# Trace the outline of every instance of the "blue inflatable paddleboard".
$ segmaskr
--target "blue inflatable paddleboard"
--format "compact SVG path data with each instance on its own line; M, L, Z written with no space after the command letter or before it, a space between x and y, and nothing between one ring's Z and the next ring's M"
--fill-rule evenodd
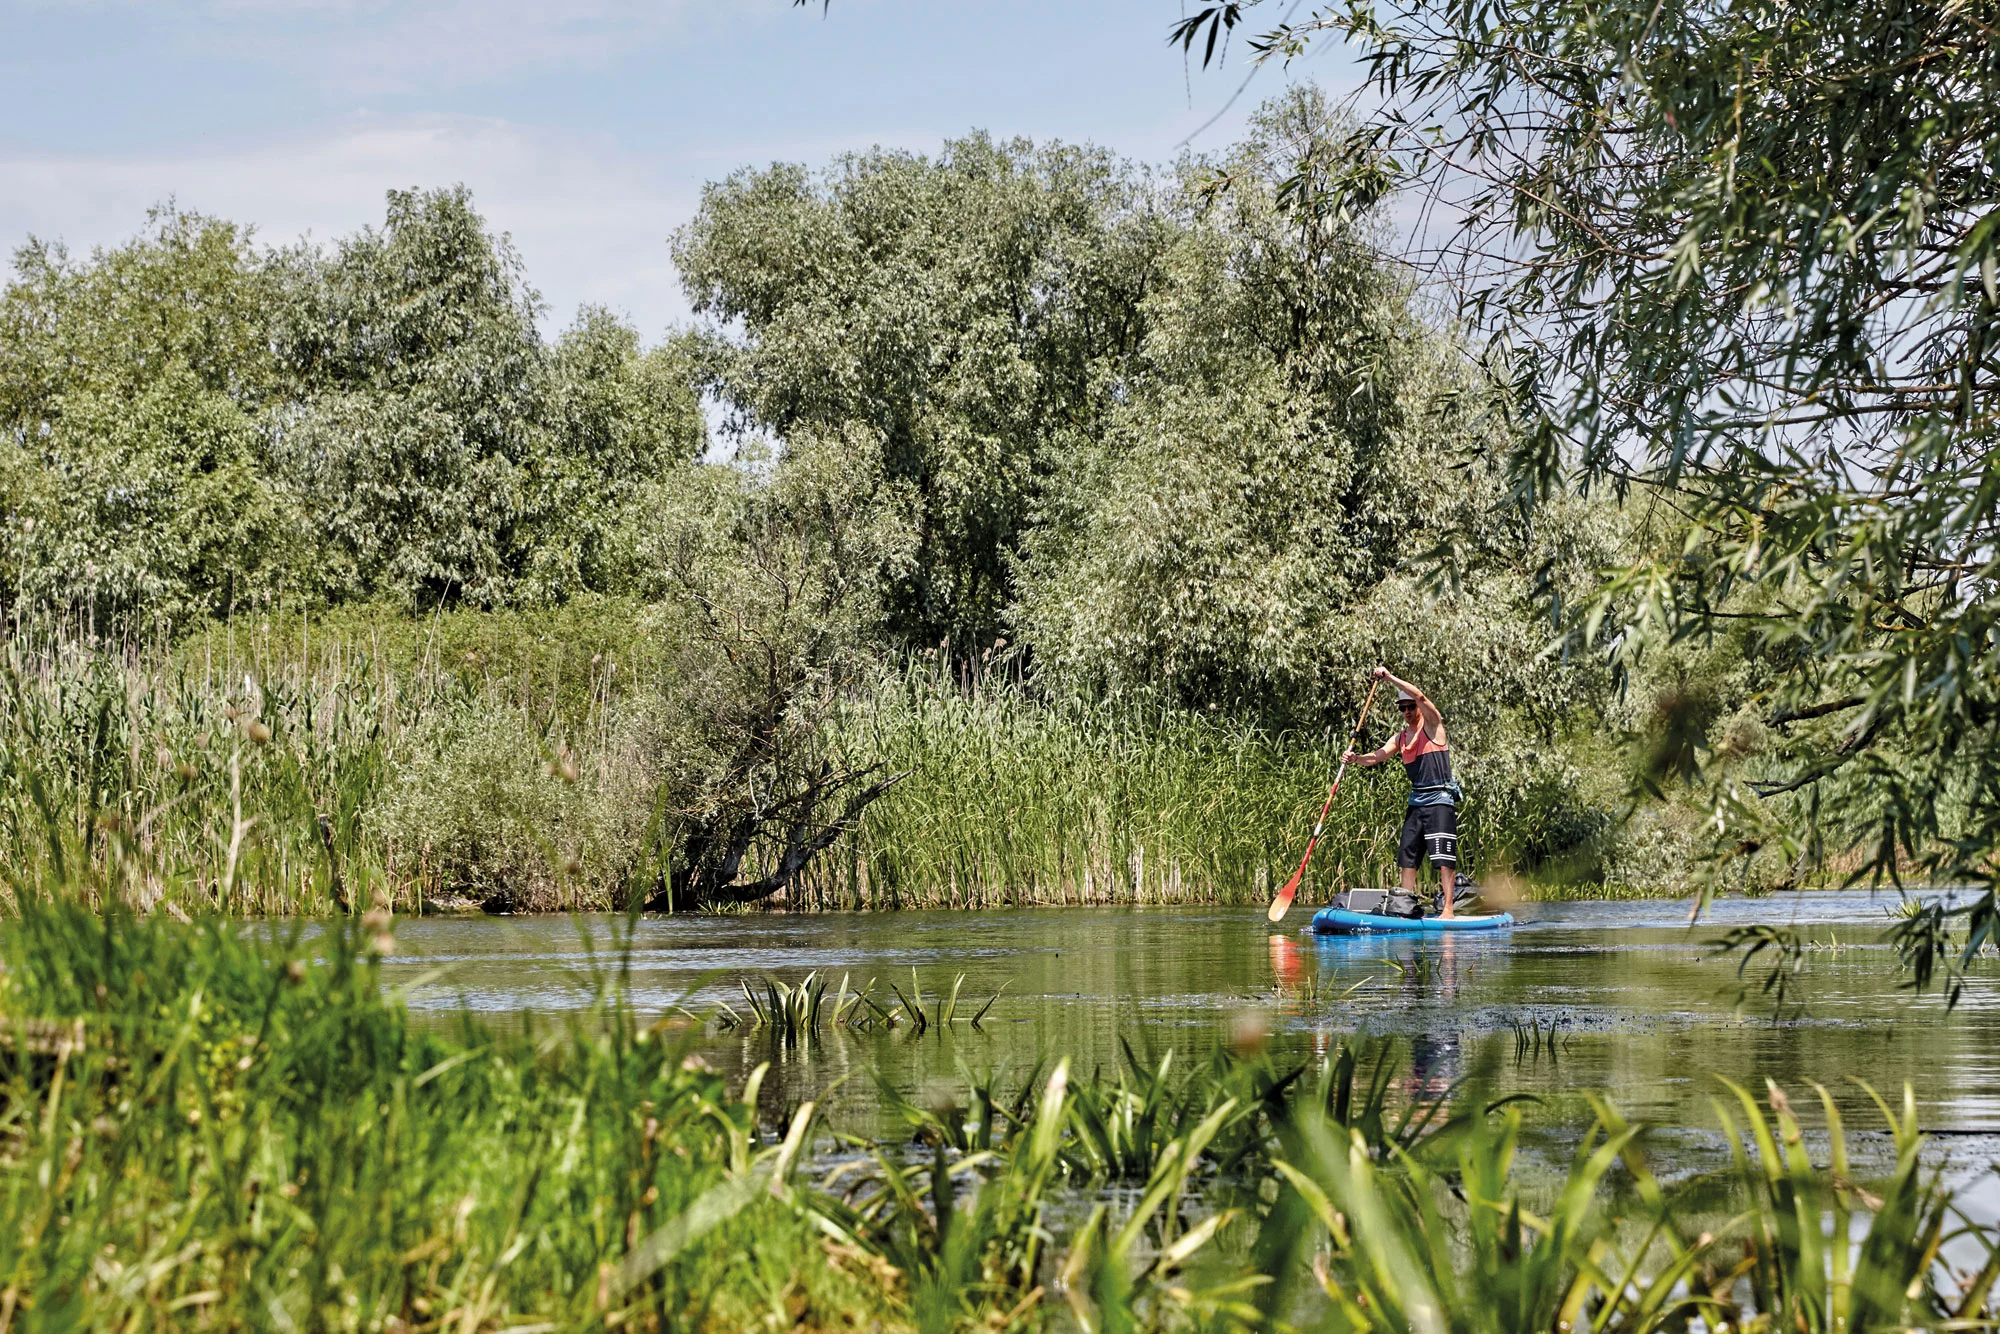
M1490 931L1514 925L1515 919L1508 913L1443 917L1404 918L1374 913L1357 912L1342 908L1326 907L1315 912L1311 925L1314 934L1430 933Z

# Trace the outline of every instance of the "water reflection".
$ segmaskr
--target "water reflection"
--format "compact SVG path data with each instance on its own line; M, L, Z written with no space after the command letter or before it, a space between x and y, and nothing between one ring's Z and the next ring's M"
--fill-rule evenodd
M1256 910L1101 908L644 920L621 946L608 919L418 920L399 927L399 977L441 967L445 978L417 991L412 1004L443 1012L464 1004L494 1016L576 1009L590 1003L593 970L621 967L642 1012L705 1011L734 996L738 977L797 979L810 970L909 989L912 969L927 997L945 992L960 973L974 1008L1004 983L1007 991L980 1029L834 1031L786 1048L757 1033L704 1031L698 1040L708 1059L738 1072L774 1060L767 1096L783 1102L816 1096L843 1078L838 1104L859 1130L870 1130L876 1069L905 1092L935 1088L969 1070L1022 1078L1040 1059L1066 1053L1081 1070L1116 1066L1121 1036L1139 1050L1205 1057L1245 1006L1267 1009L1279 1059L1313 1060L1350 1035L1391 1035L1405 1044L1404 1096L1428 1097L1467 1077L1544 1100L1534 1115L1556 1125L1587 1116L1586 1091L1604 1091L1632 1117L1681 1126L1713 1127L1714 1073L1760 1089L1766 1077L1796 1089L1827 1083L1853 1128L1871 1129L1878 1119L1851 1074L1890 1091L1912 1081L1926 1126L1981 1134L2000 1131L2000 1014L1991 980L1975 981L1956 1014L1900 989L1893 951L1878 943L1887 902L1862 894L1825 894L1719 904L1719 921L1792 920L1830 944L1810 961L1804 1015L1773 1024L1763 1009L1739 1006L1735 961L1711 955L1716 921L1688 929L1682 903L1522 905L1520 927L1491 935L1317 937L1269 926ZM1968 1157L2000 1152L2000 1141L1960 1135L1953 1140ZM1545 1035L1540 1049L1516 1046L1528 1031Z

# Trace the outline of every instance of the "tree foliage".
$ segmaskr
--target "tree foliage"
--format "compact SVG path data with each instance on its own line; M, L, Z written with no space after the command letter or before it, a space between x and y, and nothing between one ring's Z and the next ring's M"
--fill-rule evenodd
M1190 707L1225 706L1285 725L1345 709L1357 662L1422 627L1453 621L1453 608L1395 583L1402 604L1368 602L1421 552L1454 535L1495 534L1482 518L1500 494L1490 470L1472 466L1483 425L1478 374L1452 340L1420 319L1406 278L1381 260L1367 219L1287 209L1291 174L1335 169L1340 126L1316 92L1275 102L1225 164L1243 187L1219 200L1203 187L1219 164L1190 163L1166 184L1093 151L962 139L933 159L881 152L844 158L823 174L785 165L741 174L711 189L676 251L709 333L714 379L745 431L842 439L871 452L911 522L912 561L883 584L883 623L892 643L981 651L1002 635L1023 640L1050 687L1142 692ZM1515 523L1488 546L1513 582L1480 589L1437 640L1431 676L1492 659L1519 664L1517 700L1536 671L1521 600L1530 524ZM1470 610L1497 602L1506 649L1497 653ZM1541 673L1569 693L1552 718L1581 698L1561 672ZM1481 686L1479 709L1495 718L1502 691Z
M1704 734L1691 750L1727 854L1748 856L1775 846L1803 865L1851 848L1867 874L1976 884L1981 894L1956 910L1933 907L1903 935L1921 981L1930 978L1953 918L1967 916L1956 959L1968 963L1993 929L2000 832L2000 643L1993 594L2000 491L1993 440L2000 395L2000 211L1994 210L2000 64L1988 15L1954 4L1611 3L1354 2L1254 39L1263 54L1288 57L1327 32L1359 42L1373 106L1334 196L1371 198L1393 184L1422 205L1415 254L1492 336L1523 426L1505 456L1517 498L1530 507L1566 490L1610 486L1673 518L1635 561L1610 572L1585 624L1607 632L1624 666L1741 625L1769 670L1756 683L1766 726L1791 735L1775 772L1759 773ZM1249 20L1255 3L1205 4L1174 31L1189 45Z
M1395 564L1400 548L1420 538L1424 487L1391 461L1414 406L1390 366L1415 334L1395 282L1352 229L1294 228L1271 211L1269 193L1250 187L1210 210L1191 200L1145 306L1146 332L1104 442L1098 477L1073 478L1077 522L1055 527L1037 543L1025 625L1051 665L1123 685L1165 678L1185 700L1257 697L1271 682L1325 665L1316 629L1333 609L1347 609Z
M18 613L75 610L106 626L193 627L206 617L282 602L305 607L383 596L415 605L501 606L546 601L625 578L624 528L637 486L693 458L705 431L680 348L641 349L636 334L602 311L586 311L551 347L538 336L536 301L505 238L492 238L464 189L390 193L387 223L332 246L266 251L235 225L163 207L138 240L76 261L58 246L33 241L16 256L16 276L0 299L0 482L7 500L3 577Z
M81 264L56 245L32 241L16 255L16 278L0 298L0 480L5 506L4 578L15 607L84 607L108 624L130 613L195 618L274 594L290 585L297 565L282 492L262 464L258 419L280 399L281 370L266 337L275 289L242 230L167 207L153 212L147 235Z
M1564 697L1548 712L1554 718L1581 701L1582 677L1536 665L1525 575L1535 529L1557 529L1565 517L1551 511L1532 524L1491 522L1499 481L1479 455L1493 424L1481 407L1487 390L1451 337L1423 321L1405 275L1382 258L1369 218L1286 208L1282 194L1301 175L1315 184L1345 128L1315 90L1298 90L1266 107L1246 142L1219 163L1188 163L1178 197L1177 226L1143 308L1146 331L1094 463L1069 479L1070 516L1038 533L1027 564L1021 626L1051 669L1113 689L1158 685L1182 705L1228 708L1278 723L1323 723L1351 710L1355 685L1384 653L1464 703L1464 712L1491 720L1542 685ZM1437 595L1407 577L1423 555L1443 542L1481 542L1476 588ZM1235 186L1219 196L1209 187L1220 170Z
M392 191L386 227L344 239L328 254L300 253L279 327L282 351L302 382L301 411L283 426L278 449L319 530L323 581L346 596L386 587L405 591L426 605L460 595L487 604L507 602L528 539L535 437L532 421L540 347L534 329L534 294L525 290L512 250L491 242L463 190L434 196Z
M677 236L675 254L697 313L711 317L715 386L746 429L784 440L801 431L876 440L882 479L914 493L918 559L893 579L885 606L886 627L905 644L978 648L999 633L1015 591L1011 567L1053 478L1101 431L1125 360L1138 345L1139 311L1164 234L1142 178L1098 150L973 137L948 143L935 159L882 150L844 157L820 174L792 164L739 173L705 191L700 214Z

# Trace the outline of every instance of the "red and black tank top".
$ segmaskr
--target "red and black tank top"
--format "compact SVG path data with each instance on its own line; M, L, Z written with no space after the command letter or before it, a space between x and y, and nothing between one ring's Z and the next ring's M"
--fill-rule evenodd
M1450 785L1453 780L1450 746L1432 740L1423 725L1402 730L1397 737L1396 747L1414 791L1436 790Z

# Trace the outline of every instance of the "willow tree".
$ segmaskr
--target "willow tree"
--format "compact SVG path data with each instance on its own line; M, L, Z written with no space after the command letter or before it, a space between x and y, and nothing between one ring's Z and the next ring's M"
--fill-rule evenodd
M712 385L741 428L782 440L801 433L869 442L884 483L912 491L919 558L892 576L885 607L885 629L907 647L951 643L975 653L1000 633L1014 592L1013 565L1053 477L1079 444L1096 436L1115 402L1121 366L1138 341L1138 314L1161 237L1143 179L1099 149L995 141L976 133L929 157L884 150L841 157L822 172L785 164L738 173L705 189L700 213L676 237L675 256L696 313L709 318Z
M128 244L79 259L57 244L32 240L15 254L13 279L0 294L0 578L13 616L70 612L101 629L136 621L145 625L259 606L299 585L302 554L287 499L262 466L260 421L283 396L283 374L269 347L269 315L276 294L246 231L228 223L167 207L152 211L146 233Z
M630 523L640 487L691 462L706 434L684 352L676 343L643 350L634 331L602 311L586 310L551 344L535 328L540 307L504 237L491 234L464 189L390 193L385 227L365 229L328 247L261 248L246 228L165 206L137 239L82 256L34 239L20 249L0 297L0 595L17 618L59 611L103 628L169 630L276 603L301 607L383 596L420 604L529 605L616 586L631 575Z
M1479 455L1493 420L1483 409L1488 390L1451 337L1427 324L1407 274L1382 255L1380 219L1286 207L1287 192L1321 188L1347 124L1309 87L1276 98L1254 115L1248 137L1217 160L1187 162L1166 211L1175 224L1141 309L1143 334L1101 438L1071 461L1028 544L1016 621L1045 670L1090 690L1139 691L1175 704L1312 730L1353 715L1369 667L1386 656L1451 699L1462 739L1491 736L1503 714L1540 724L1544 741L1587 699L1596 674L1537 659L1541 631L1526 604L1531 555L1566 535L1604 556L1616 536L1605 515L1541 513L1533 523L1493 521L1500 478ZM1482 547L1457 591L1425 589L1417 575L1433 548L1470 537ZM1208 188L1218 170L1233 182L1227 193Z
M289 410L271 423L273 465L309 516L317 593L327 601L390 595L417 605L509 606L559 598L588 585L607 564L611 530L639 485L693 459L704 435L693 387L671 347L643 354L635 333L602 311L586 310L551 348L536 330L540 304L506 235L493 235L463 186L429 191L390 191L385 226L364 228L325 250L301 245L275 258L287 298L274 319L274 339L294 385Z
M648 909L668 912L753 902L793 889L812 863L903 777L841 745L831 717L873 674L885 585L908 571L915 550L908 488L882 478L878 440L822 437L800 430L768 473L728 464L695 464L650 487L635 554L642 589L651 596L667 688L655 701L658 729L656 812L634 880Z
M1933 905L1899 929L1919 983L1956 975L1992 936L2000 871L2000 634L1993 595L2000 545L2000 51L1987 9L1935 0L1863 0L1837 5L1771 0L1357 0L1258 32L1257 0L1197 7L1172 36L1208 58L1240 27L1260 58L1289 58L1327 34L1353 42L1365 64L1364 113L1345 171L1308 201L1345 209L1400 190L1411 223L1412 257L1491 337L1490 356L1509 384L1517 425L1504 462L1522 507L1577 489L1609 488L1675 520L1653 528L1667 538L1608 576L1583 620L1628 668L1668 646L1744 630L1772 667L1758 700L1778 743L1757 761L1705 746L1697 730L1679 760L1712 802L1720 865L1777 849L1801 865L1858 864L1857 876L1971 884L1978 894L1954 908Z

